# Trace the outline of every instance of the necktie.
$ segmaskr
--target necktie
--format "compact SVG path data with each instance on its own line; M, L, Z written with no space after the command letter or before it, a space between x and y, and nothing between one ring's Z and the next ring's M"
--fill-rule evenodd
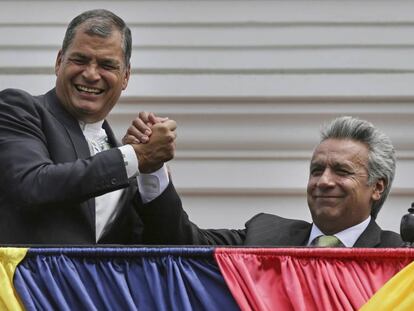
M87 138L87 141L89 145L90 149L92 155L96 154L105 150L109 150L110 148L109 142L105 132L104 131L101 135L91 138Z
M312 244L315 246L320 247L342 247L344 246L342 242L335 236L327 235L322 235L318 237L317 237Z
M81 128L89 146L91 156L101 152L105 150L109 150L111 147L108 140L107 135L105 131L102 127L103 121L99 121L95 123L87 123L79 122Z

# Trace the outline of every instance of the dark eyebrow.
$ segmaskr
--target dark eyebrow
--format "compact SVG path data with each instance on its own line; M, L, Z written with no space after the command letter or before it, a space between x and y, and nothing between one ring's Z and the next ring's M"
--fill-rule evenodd
M330 166L335 169L340 169L353 170L353 168L350 164L346 163L335 162ZM319 161L315 161L310 163L310 168L318 168L327 166L325 164L325 163Z
M353 166L346 163L341 163L335 162L337 163L333 163L333 168L337 170L339 169L340 170L344 170L350 172L354 172L355 170L355 168Z
M100 61L98 61L102 64L116 66L120 66L120 62L116 60L110 59L104 59Z
M333 162L333 166L336 167L350 167L352 166L348 163L344 162Z
M310 164L313 165L323 165L324 161L320 159L316 158L312 158Z
M316 162L311 162L310 165L311 170L313 168L325 167L323 166L326 166L322 163L318 161L314 161Z
M84 54L77 52L73 52L75 53L70 54L69 57L76 57L84 59L90 59L85 55Z

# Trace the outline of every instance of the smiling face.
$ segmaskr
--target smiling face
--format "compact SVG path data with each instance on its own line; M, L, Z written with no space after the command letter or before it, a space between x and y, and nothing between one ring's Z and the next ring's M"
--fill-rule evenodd
M327 139L317 146L312 157L310 168L310 173L307 190L308 203L313 221L325 234L333 234L355 225L367 219L370 214L373 201L379 200L384 188L384 183L381 179L370 186L368 184L368 148L365 144L353 140L343 139Z
M120 32L115 30L108 37L92 36L86 34L80 26L77 30L72 42L65 52L59 51L56 62L55 71L57 77L56 84L56 92L60 101L67 111L77 119L89 123L96 122L102 120L106 117L118 100L122 92L127 86L131 69L124 62L124 54L122 48L122 36Z

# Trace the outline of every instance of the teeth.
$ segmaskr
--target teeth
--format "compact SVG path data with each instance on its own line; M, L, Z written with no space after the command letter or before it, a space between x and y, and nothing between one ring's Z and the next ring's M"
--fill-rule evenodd
M85 92L96 94L98 94L102 92L100 89L85 87L87 86L78 85L76 86L78 90Z

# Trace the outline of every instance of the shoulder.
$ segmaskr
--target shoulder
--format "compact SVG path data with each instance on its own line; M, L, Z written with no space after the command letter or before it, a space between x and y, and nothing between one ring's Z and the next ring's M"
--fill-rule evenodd
M246 228L252 226L260 225L263 226L273 226L277 225L278 227L283 226L290 227L294 226L301 227L306 227L310 225L307 221L285 218L276 215L264 213L259 213L250 219L246 224Z
M400 235L395 232L391 231L381 230L381 247L400 247L403 245L403 241Z
M360 236L356 242L355 241L354 247L377 247L381 248L394 247L398 247L402 246L403 242L400 235L396 233L391 231L384 230L377 224L376 220L372 218L368 226Z
M47 110L45 106L45 95L34 96L23 90L17 89L5 89L0 92L0 114L2 118L8 120L14 116L20 119L22 118L30 122L31 121L36 123Z
M44 96L43 95L39 96L34 96L23 90L17 89L5 89L0 92L0 104L3 106L9 106L12 108L19 109L21 108L26 109L30 109L38 106Z
M32 99L35 97L23 90L18 89L8 88L9 89L5 89L0 92L0 98L2 101L11 100L18 100L24 98L28 99Z
M276 215L261 213L250 219L246 224L246 236L244 244L249 245L287 246L301 246L307 241L311 227L311 224L305 221L285 218Z

